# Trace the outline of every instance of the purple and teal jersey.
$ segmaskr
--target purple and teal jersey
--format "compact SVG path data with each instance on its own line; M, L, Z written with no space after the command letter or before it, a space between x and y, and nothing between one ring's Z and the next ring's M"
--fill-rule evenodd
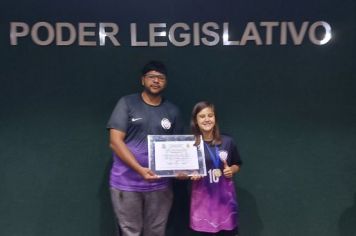
M214 174L214 169L218 169L223 170L223 164L220 160L219 164L215 159L217 155L227 157L227 165L242 165L241 160L235 144L230 137L223 135L222 138L222 144L218 146L216 152L214 147L205 145L205 154L206 160L207 176L198 181L193 181L192 186L191 204L190 213L190 227L195 231L215 233L224 230L234 230L238 225L238 206L233 179L225 178L223 175L219 177Z
M147 135L160 135L181 134L183 130L183 125L181 121L180 113L177 107L168 101L163 99L159 106L152 106L144 102L140 94L133 94L121 98L118 102L113 112L107 125L107 129L116 129L126 133L125 140L126 145L141 165L148 168L148 152ZM120 157L113 153L113 164L110 176L110 186L117 189L127 191L152 191L168 187L169 182L169 178L162 178L156 181L149 182L145 180L136 172L121 161Z

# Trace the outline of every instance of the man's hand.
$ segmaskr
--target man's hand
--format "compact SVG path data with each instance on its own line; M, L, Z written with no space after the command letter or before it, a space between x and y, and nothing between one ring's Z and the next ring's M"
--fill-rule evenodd
M145 180L150 181L156 180L160 178L160 177L156 175L153 171L147 168L143 167L142 168L140 172L140 174Z

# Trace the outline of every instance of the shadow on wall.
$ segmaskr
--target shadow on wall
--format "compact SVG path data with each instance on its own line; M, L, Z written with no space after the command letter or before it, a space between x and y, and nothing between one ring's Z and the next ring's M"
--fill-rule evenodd
M345 210L341 215L338 223L339 233L340 236L356 236L356 192L354 195L354 200L353 205Z
M189 225L189 207L190 203L189 190L189 180L179 180L173 179L173 187L174 199L170 214L168 221L167 227L166 236L186 236L190 234Z
M246 189L239 187L237 189L237 194L239 203L240 211L240 223L239 236L260 236L263 228L263 223L259 215L256 200L253 195L246 190Z

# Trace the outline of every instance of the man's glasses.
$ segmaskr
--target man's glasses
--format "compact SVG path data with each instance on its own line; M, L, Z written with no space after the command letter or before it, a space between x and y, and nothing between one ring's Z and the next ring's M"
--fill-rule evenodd
M159 81L163 81L166 80L166 76L164 75L149 74L145 74L147 75L144 75L144 77L151 80L158 79Z

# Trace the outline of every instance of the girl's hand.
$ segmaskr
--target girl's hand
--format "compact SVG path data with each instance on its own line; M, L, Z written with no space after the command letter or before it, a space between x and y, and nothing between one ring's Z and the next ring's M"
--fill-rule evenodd
M202 176L197 173L193 173L193 175L189 178L193 181L196 181L201 179L204 177Z
M238 165L236 165L228 166L227 162L225 161L227 160L223 161L224 166L223 173L226 178L232 178L235 173L239 172L240 168Z
M229 166L228 165L225 159L223 162L224 165L223 174L226 178L232 178L233 174L233 171L231 167Z

